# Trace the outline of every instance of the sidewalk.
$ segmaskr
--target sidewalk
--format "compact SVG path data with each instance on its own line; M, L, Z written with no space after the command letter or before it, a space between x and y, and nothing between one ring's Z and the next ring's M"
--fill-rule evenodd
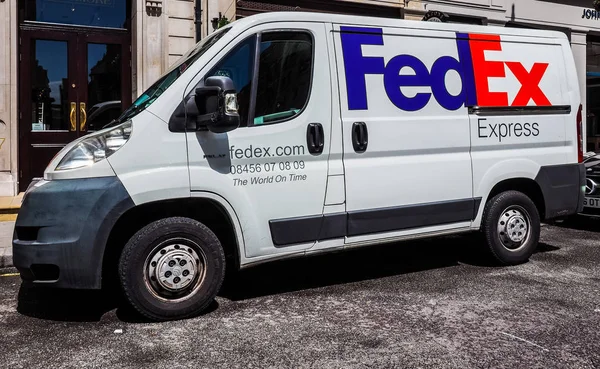
M21 204L23 194L22 193L14 197L0 197L0 268L12 266L12 241L16 217Z

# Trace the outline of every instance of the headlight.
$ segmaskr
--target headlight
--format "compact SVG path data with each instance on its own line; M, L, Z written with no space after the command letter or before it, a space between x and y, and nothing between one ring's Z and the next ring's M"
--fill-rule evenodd
M89 135L76 145L65 155L56 168L57 171L73 169L90 166L97 162L107 158L124 145L128 140L132 131L132 125L131 121L128 121L109 130L105 130Z

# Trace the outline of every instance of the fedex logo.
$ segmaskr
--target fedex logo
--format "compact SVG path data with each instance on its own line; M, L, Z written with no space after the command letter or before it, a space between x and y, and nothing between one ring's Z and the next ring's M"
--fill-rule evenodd
M342 27L341 39L347 88L349 110L368 110L366 80L366 75L382 75L386 93L391 102L400 109L406 111L417 111L423 109L433 97L446 110L456 110L463 106L527 106L531 100L538 106L547 106L551 104L539 85L548 67L548 63L535 63L528 71L521 62L496 61L486 60L484 51L502 51L502 46L499 35L463 34L457 32L458 59L448 56L442 56L435 61L429 71L423 62L416 57L408 54L397 55L386 64L383 57L363 56L362 45L384 45L383 32L381 28ZM489 78L496 77L506 77L506 66L521 84L516 97L509 102L508 92L490 91ZM461 90L456 96L450 93L445 83L446 74L452 70L456 71L462 80ZM413 96L404 95L400 87L431 87L431 93L420 92ZM409 68L414 73L399 75L402 68Z

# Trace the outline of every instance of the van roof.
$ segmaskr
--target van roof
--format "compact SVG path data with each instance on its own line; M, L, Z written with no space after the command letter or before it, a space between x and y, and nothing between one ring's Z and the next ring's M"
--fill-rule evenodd
M453 23L427 22L411 20L377 17L309 12L269 12L250 16L237 20L226 27L250 27L259 24L274 22L318 22L340 24L348 24L366 26L393 27L398 28L449 31L457 31L469 33L477 33L506 35L552 39L557 39L566 40L567 36L562 32L551 30L543 30L494 26L489 26Z

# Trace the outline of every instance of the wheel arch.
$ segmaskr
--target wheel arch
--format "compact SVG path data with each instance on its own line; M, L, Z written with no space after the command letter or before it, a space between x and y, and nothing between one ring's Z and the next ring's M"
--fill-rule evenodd
M225 199L213 193L198 193L190 197L156 201L137 205L129 209L118 218L111 229L105 246L102 263L102 286L118 284L117 266L119 258L124 246L133 235L142 228L154 221L165 218L177 216L186 217L196 220L204 224L213 231L223 246L226 258L228 271L239 269L244 245L241 230L237 216L233 209Z
M528 158L520 157L522 158L508 158L497 162L488 167L477 169L475 173L484 170L479 174L474 176L474 197L482 200L481 205L471 226L478 229L481 225L485 204L500 192L508 190L514 190L526 193L528 196L537 198L534 201L542 218L546 211L546 206L541 186L536 180L542 166L538 163Z
M546 206L543 192L539 184L534 180L530 178L518 177L520 178L511 178L503 180L494 185L494 186L490 191L487 197L484 201L485 204L499 194L503 192L512 190L521 192L528 196L534 203L539 213L541 219L545 219Z

